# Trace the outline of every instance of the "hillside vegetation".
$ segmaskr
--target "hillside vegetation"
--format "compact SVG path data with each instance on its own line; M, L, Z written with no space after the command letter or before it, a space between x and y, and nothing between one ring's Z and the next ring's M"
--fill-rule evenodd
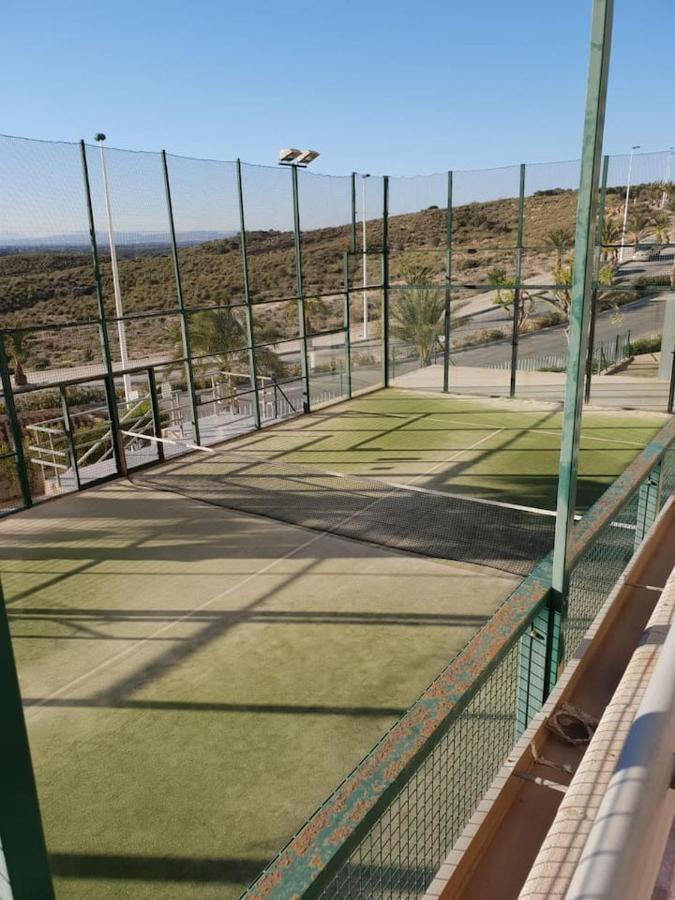
M90 253L71 251L10 252L0 255L0 326L13 328L92 320L96 317L96 295ZM125 314L141 317L143 313L166 312L166 316L135 320L126 326L131 359L172 351L177 291L169 246L120 246L118 250L120 279ZM487 284L489 271L498 266L512 273L517 203L514 198L466 205L453 209L453 271L456 281ZM253 302L276 301L257 308L255 316L256 340L274 341L298 335L289 312L289 299L295 295L294 239L291 232L261 231L247 233L248 261ZM244 303L241 252L238 239L228 238L180 247L179 256L183 296L187 308ZM426 268L432 280L443 280L445 269L446 210L434 207L414 213L392 216L389 221L390 272L395 283L410 266ZM317 313L316 328L331 326L340 319L343 287L343 253L350 249L351 229L347 226L306 231L301 237L305 296L336 295L332 304L329 298ZM524 279L552 269L553 252L544 244L551 231L573 227L577 193L568 189L542 192L526 198L525 238ZM77 365L99 360L99 337L94 325L25 336L27 368L38 368ZM101 252L102 287L107 315L114 316L114 298L109 259ZM382 220L368 221L368 249L376 250L382 246ZM351 257L350 278L354 289L362 284L361 255ZM369 261L370 282L379 280L379 262L376 256ZM115 357L115 328L108 328ZM359 303L354 303L354 318L358 321ZM462 300L462 291L453 299Z

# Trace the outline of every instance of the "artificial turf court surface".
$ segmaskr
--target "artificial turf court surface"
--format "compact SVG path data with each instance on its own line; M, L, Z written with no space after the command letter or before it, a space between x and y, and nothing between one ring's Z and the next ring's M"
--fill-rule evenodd
M39 507L1 522L2 568L58 898L234 898L495 609L519 580L503 572L459 562L432 560L256 517L121 481ZM437 489L536 506L553 506L560 416L547 410L390 391L370 395L235 442L256 454ZM658 428L662 418L595 413L586 416L581 459L581 489L585 504L600 493Z

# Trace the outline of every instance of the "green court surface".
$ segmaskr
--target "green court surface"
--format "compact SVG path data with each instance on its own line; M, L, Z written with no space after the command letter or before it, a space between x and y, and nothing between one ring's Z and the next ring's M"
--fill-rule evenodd
M235 898L452 657L487 620L520 579L513 574L464 562L433 559L243 513L124 480L42 505L0 523L2 568L48 843L59 898ZM216 463L235 448L260 456L448 492L550 508L554 502L560 416L541 409L389 391L365 396L224 445L207 457ZM582 506L598 495L650 438L662 419L595 413L585 416L581 461Z
M555 510L562 413L541 404L513 401L474 400L391 389L360 397L314 413L309 420L302 417L238 441L235 446L253 451L258 455L313 466L322 469L371 476L390 482L414 484L426 488L550 510ZM663 415L594 410L584 411L579 468L578 511L593 503L665 422Z

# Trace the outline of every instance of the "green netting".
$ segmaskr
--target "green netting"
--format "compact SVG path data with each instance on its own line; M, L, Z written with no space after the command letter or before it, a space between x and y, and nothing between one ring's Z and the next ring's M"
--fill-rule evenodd
M418 898L424 893L450 848L460 834L514 743L516 722L516 699L518 672L518 653L515 645L462 712L442 736L431 752L380 816L319 896L324 900L380 898Z
M239 304L244 302L244 285L240 241L240 220L235 163L210 160L200 160L169 155L167 160L184 303L191 308L231 303Z
M341 293L343 288L343 254L352 248L352 210L351 177L318 175L302 170L298 172L298 183L304 292L307 299L317 295L329 295L333 292Z
M35 141L0 136L0 207L2 214L0 225L0 325L7 327L42 325L59 321L80 321L93 318L96 314L95 286L91 264L85 195L83 187L80 149L77 144Z
M245 211L245 221L251 296L253 301L269 299L278 300L295 297L297 292L293 226L293 212L291 171L287 169L242 164L242 188Z
M177 304L176 284L171 253L170 228L161 154L105 148L104 157L107 170L114 246L117 255L122 310L124 315L176 309ZM93 211L99 252L104 302L108 318L116 315L108 225L100 148L88 145L87 154Z

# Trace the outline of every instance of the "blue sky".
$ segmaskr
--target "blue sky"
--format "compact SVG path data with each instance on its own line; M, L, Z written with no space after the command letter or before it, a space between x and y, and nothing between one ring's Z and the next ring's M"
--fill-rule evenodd
M315 168L325 172L367 171L402 175L578 157L585 88L591 0L485 0L480 4L456 0L416 0L380 2L348 0L288 5L257 0L147 0L32 2L5 0L0 38L0 79L3 86L1 132L50 139L74 140L104 129L112 146L155 150L163 147L180 154L272 164L279 146L315 147L323 154ZM675 123L670 96L675 79L675 4L670 0L616 0L614 41L604 150L620 154L636 142L646 151L675 145Z

